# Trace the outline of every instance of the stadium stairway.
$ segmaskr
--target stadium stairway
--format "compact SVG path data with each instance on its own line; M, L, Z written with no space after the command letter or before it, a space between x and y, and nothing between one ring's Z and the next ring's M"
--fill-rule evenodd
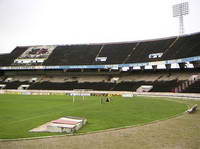
M188 83L188 86L180 92L187 93L200 93L200 80L195 80L197 81L190 81L192 82Z

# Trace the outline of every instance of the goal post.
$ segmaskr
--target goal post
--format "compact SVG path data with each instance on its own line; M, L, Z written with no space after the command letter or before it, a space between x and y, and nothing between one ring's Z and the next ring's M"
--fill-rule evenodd
M81 97L82 97L82 100L85 101L85 97L87 96L91 96L92 95L88 92L82 89L78 90L75 90L71 93L70 94L71 97L72 95L73 103L75 103L76 97L76 96Z

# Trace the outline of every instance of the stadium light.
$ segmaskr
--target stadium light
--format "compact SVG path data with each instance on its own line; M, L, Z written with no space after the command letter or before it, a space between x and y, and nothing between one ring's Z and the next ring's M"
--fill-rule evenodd
M183 16L189 14L189 6L188 2L186 2L182 3L173 5L173 17L179 17L179 34L182 35L184 34L184 27Z

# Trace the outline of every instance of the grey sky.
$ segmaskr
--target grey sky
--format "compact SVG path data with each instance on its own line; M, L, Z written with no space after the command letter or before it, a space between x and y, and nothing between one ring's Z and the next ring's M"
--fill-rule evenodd
M116 42L119 41L130 41L147 39L151 39L176 35L179 33L178 26L178 18L172 18L172 5L178 3L188 1L190 9L190 14L184 17L185 29L186 34L192 33L200 31L200 0L123 0L0 0L0 53L6 53L12 51L16 46L37 45L69 44L82 43Z

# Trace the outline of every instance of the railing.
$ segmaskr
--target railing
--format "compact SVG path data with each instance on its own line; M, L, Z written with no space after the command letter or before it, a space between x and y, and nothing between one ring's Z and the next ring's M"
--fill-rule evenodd
M175 94L176 93L180 93L187 89L188 88L192 85L197 81L200 80L200 75L194 75L192 76L187 80L180 85L174 89Z

